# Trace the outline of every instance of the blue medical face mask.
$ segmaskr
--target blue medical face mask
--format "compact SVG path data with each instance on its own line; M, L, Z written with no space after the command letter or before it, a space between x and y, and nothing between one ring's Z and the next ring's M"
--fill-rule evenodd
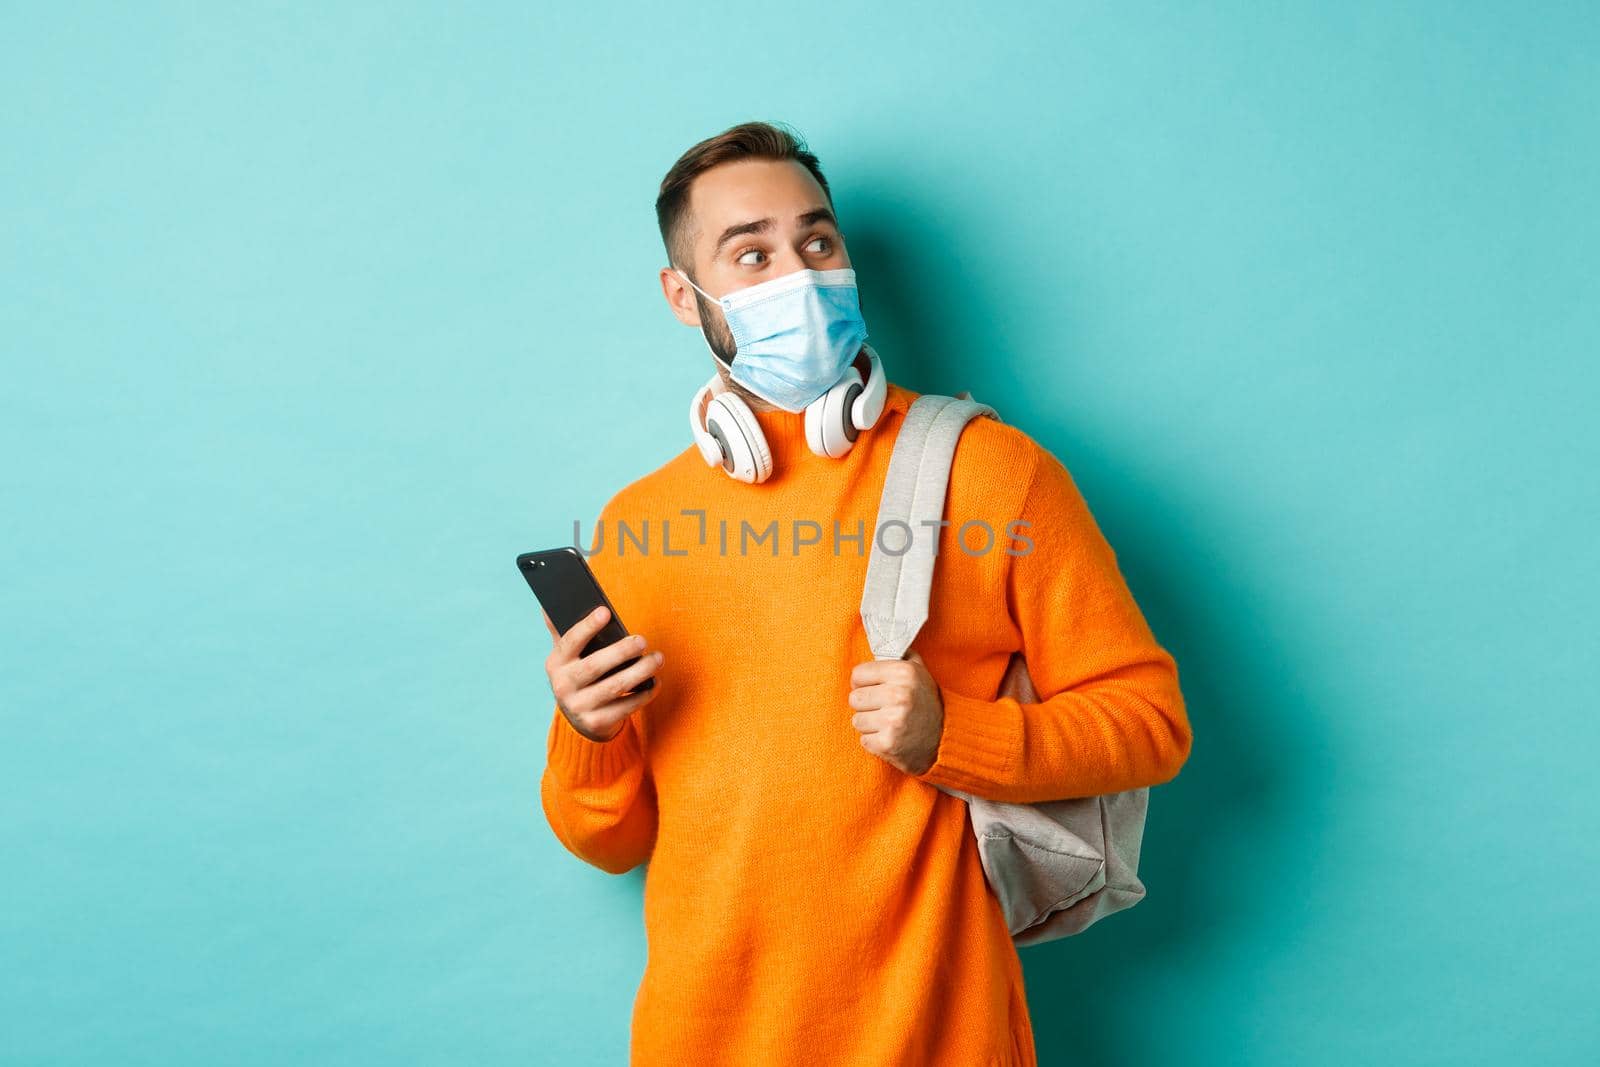
M729 370L730 379L785 411L800 412L840 380L851 365L867 337L853 268L822 270L802 269L731 293L719 299L703 291L680 270L680 276L704 296L719 305L736 345L736 353Z

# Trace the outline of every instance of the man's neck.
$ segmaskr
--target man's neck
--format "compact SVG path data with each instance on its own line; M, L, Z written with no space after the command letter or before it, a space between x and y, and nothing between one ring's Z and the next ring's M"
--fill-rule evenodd
M783 409L755 395L740 385L732 381L726 368L719 364L717 370L719 376L726 390L735 394L753 411L779 411Z

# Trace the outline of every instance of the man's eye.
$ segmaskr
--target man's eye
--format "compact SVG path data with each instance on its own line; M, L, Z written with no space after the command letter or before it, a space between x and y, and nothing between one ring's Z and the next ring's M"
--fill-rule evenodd
M818 251L825 252L832 248L830 239L824 236L820 236L812 242L813 245L819 243L824 244L825 248Z
M746 257L753 256L764 256L765 253L758 249L751 249L740 254L737 261L743 264L750 265L757 265L753 262L748 260Z

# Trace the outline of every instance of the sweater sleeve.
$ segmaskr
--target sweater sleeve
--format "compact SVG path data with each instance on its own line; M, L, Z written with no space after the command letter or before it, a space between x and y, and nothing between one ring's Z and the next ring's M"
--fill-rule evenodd
M656 838L658 818L656 795L648 764L646 743L638 724L639 708L626 718L620 732L604 742L591 740L577 730L552 700L553 717L547 739L547 760L541 783L541 802L548 823L563 847L584 861L612 874L624 873L649 859ZM599 551L602 529L610 523L616 501L614 497L601 511L590 546L589 564L600 584L614 600L627 591L621 575L610 573L616 557Z
M650 858L658 825L656 799L635 717L630 715L617 735L601 743L587 738L576 730L557 707L547 741L547 761L541 784L542 807L554 834L570 852L594 866L613 874L622 874Z
M1114 793L1163 783L1175 777L1190 752L1191 732L1173 658L1156 641L1121 574L1115 556L1064 465L1041 446L1024 498L1019 534L1006 576L1007 604L1039 703L1022 703L1010 697L986 699L940 687L944 710L943 730L935 763L917 778L999 802L1026 803Z

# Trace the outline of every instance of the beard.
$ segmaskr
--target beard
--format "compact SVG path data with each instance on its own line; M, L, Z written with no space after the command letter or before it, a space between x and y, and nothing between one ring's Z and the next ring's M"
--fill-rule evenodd
M719 310L696 291L694 296L702 325L702 331L707 343L721 362L723 371L730 367L736 355L737 346Z

